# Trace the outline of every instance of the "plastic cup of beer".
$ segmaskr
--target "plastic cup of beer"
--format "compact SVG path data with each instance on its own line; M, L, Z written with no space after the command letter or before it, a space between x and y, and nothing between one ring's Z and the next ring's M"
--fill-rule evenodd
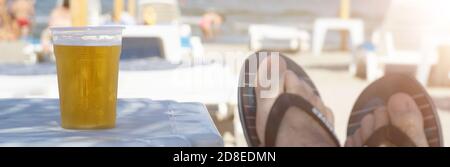
M56 60L61 117L61 124L63 128L70 129L105 129L115 127L117 95L118 69L121 50L122 34L123 27L117 26L100 26L98 27L59 27L51 28L53 45Z

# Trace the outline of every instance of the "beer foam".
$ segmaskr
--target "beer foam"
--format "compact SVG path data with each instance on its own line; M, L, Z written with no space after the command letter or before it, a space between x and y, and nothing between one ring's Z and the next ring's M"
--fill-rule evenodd
M122 39L122 31L124 27L118 26L100 26L96 27L54 27L50 28L52 35L52 41L54 45L59 45L80 46L110 46L121 45Z

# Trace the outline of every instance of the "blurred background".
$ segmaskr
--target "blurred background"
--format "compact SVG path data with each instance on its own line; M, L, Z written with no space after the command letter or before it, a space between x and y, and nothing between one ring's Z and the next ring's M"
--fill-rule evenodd
M398 72L414 77L424 85L435 101L443 128L445 144L449 147L450 139L450 25L450 1L444 0L38 0L0 0L0 98L58 98L58 91L55 66L50 33L47 27L58 26L119 25L125 26L120 67L118 97L123 98L148 98L158 100L168 100L198 102L206 105L224 139L227 146L246 146L237 112L237 77L244 59L254 51L268 49L282 52L304 67L317 86L325 102L335 113L337 136L344 142L347 122L353 104L363 89L373 81L387 73Z

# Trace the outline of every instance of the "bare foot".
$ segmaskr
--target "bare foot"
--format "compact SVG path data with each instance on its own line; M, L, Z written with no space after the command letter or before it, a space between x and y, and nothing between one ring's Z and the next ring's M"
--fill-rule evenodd
M408 95L404 93L398 93L392 96L391 96L388 102L387 107L382 107L377 109L371 114L366 115L361 122L361 126L352 136L348 136L345 146L350 147L361 147L371 136L376 130L390 123L398 128L402 131L409 137L410 137L415 144L420 147L427 147L428 145L425 134L422 116L419 109L417 105L412 98Z
M330 123L333 123L333 114L323 103L320 98L315 95L313 89L301 79L293 72L288 70L286 66L286 62L282 59L279 59L279 71L280 75L274 75L271 77L278 77L279 82L271 82L269 86L261 84L257 81L256 93L257 101L257 105L256 126L259 139L264 144L266 124L268 115L277 97L282 93L290 93L298 95L304 98L324 114ZM335 146L333 140L328 135L326 130L315 120L309 115L304 112L301 112L299 108L295 107L289 108L281 122L275 144L277 146ZM257 78L264 77L268 74L270 77L270 70L266 70L260 67ZM267 65L268 69L272 68L271 64L273 60L269 57L261 61L261 66ZM261 96L261 91L267 91L271 88L277 89L271 93L272 96L266 97Z

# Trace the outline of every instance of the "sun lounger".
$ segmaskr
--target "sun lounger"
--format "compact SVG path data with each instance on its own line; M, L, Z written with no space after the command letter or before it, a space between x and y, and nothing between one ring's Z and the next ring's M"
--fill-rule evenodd
M303 30L298 29L294 27L285 26L269 25L256 24L254 25L250 25L248 31L250 38L250 49L253 50L269 49L274 50L279 50L300 51L305 51L309 50L310 44L310 37L309 33Z

